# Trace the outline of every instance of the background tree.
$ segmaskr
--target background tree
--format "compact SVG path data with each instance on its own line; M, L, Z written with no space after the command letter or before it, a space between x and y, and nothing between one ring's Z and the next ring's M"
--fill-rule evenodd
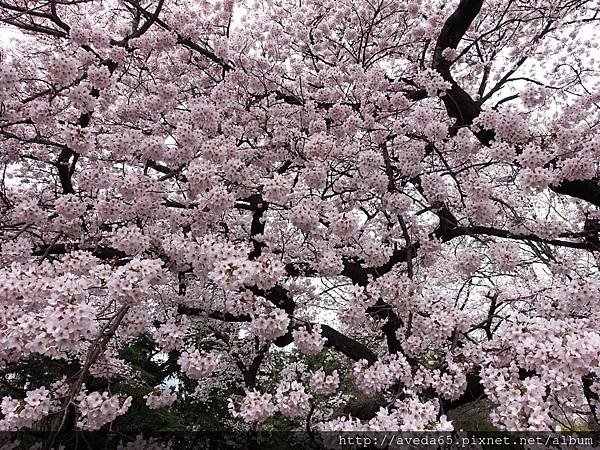
M600 339L598 252L600 124L597 50L599 2L586 0L334 1L118 1L0 0L0 21L19 36L4 53L0 70L0 163L2 167L0 235L0 353L3 387L0 428L99 429L113 422L126 428L143 408L163 408L166 427L208 429L216 423L194 422L193 403L199 399L221 401L221 425L238 429L285 428L387 430L452 429L451 410L486 397L494 426L510 430L542 430L596 425Z

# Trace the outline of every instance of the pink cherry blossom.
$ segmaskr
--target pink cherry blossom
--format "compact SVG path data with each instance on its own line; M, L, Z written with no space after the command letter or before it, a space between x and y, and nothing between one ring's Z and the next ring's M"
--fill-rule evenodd
M5 391L0 401L0 430L120 430L139 410L157 409L189 421L188 409L229 402L214 419L225 428L237 431L276 430L453 431L456 408L484 400L489 406L486 422L504 430L597 429L600 411L600 178L599 9L596 1L572 0L517 2L509 0L314 1L271 0L68 2L2 0L0 10L3 42L0 58L0 370ZM187 421L184 428L203 432ZM141 437L130 445L147 445Z

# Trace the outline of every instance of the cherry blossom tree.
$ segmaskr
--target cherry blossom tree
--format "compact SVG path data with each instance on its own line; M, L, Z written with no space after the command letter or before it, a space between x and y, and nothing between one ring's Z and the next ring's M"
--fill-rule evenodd
M600 365L600 209L600 96L598 50L598 0L247 0L0 0L0 21L16 38L3 50L0 71L0 370L2 379L1 430L29 429L44 423L52 430L96 430L129 413L132 402L143 401L149 409L171 408L190 399L178 396L178 380L192 380L200 390L221 385L233 386L223 420L235 429L260 429L279 417L308 430L452 430L451 410L479 399L488 400L492 424L505 430L547 430L597 426ZM140 371L123 356L123 350L144 336L156 346L153 362L160 379L139 398L114 390L115 383L147 384ZM356 398L369 398L374 408L351 409Z

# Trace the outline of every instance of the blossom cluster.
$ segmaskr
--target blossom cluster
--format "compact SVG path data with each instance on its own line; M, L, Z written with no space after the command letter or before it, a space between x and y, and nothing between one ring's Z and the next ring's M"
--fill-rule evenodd
M58 410L60 406L52 397L51 392L43 386L36 389L28 391L24 399L20 400L5 396L0 403L0 407L3 417L0 421L0 431L16 431L20 429L32 427L32 425L45 417L50 413Z
M316 325L311 327L310 331L304 327L300 327L292 332L294 342L301 352L307 355L312 355L318 353L322 349L326 339L321 336L321 325Z
M207 352L196 349L184 350L178 360L182 370L188 377L195 379L200 379L206 376L215 370L218 364L219 364L220 356L217 352Z
M77 427L83 430L91 431L100 429L104 425L115 420L119 416L125 414L131 405L133 398L130 396L124 400L118 395L111 395L107 392L100 393L95 391L88 394L83 392L77 397L79 413L79 418L77 422Z
M144 397L146 400L146 405L151 409L157 409L169 406L174 403L177 399L177 395L172 389L166 388L159 388L155 389Z
M276 410L276 405L272 402L273 397L271 394L265 393L263 394L255 390L247 392L237 411L231 397L228 401L229 409L233 417L240 417L247 423L258 423L262 422L271 416Z
M395 382L400 381L405 382L410 381L411 378L409 365L404 357L397 355L392 355L386 360L379 360L369 367L367 360L360 360L353 366L353 371L356 387L366 394L373 394L384 390L392 386Z
M251 328L254 334L266 340L273 340L287 333L290 322L288 314L283 310L279 308L275 308L270 311L265 311L253 316L251 324Z
M317 394L329 395L335 392L339 386L340 380L337 370L334 370L330 375L326 375L326 373L320 368L313 374L310 380L310 387L313 392Z
M277 404L277 410L282 414L287 417L293 418L303 414L308 410L311 396L305 392L304 386L300 383L296 381L290 381L284 380L279 385L275 397Z

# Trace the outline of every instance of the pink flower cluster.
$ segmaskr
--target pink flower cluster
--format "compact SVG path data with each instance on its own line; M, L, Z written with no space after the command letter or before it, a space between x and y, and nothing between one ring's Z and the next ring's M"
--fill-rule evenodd
M312 325L310 331L303 326L300 327L292 332L293 339L295 344L301 352L307 355L313 355L321 351L326 340L326 339L321 336L321 325Z
M200 379L212 373L218 366L220 359L220 355L216 352L208 352L195 349L189 349L182 352L181 356L179 357L178 362L183 372L192 379Z
M143 397L146 399L146 405L151 409L157 409L169 406L174 403L177 399L177 395L172 389L168 388L156 388L151 392Z
M287 333L290 322L288 314L283 310L279 308L275 308L270 311L264 311L254 315L251 324L251 328L254 334L259 337L266 340L273 340Z
M4 416L0 423L0 431L16 431L25 428L30 428L37 422L48 415L49 413L57 411L61 406L53 399L50 391L44 387L28 391L24 400L19 400L7 396L3 398L0 404L0 410Z
M312 376L310 380L310 387L313 392L317 394L327 395L331 395L338 389L340 381L339 375L336 369L330 375L326 375L323 369L318 369Z
M129 396L124 401L119 395L111 395L107 392L100 393L98 392L92 392L88 395L83 392L77 397L79 413L79 418L77 422L77 427L83 430L90 431L98 430L104 425L115 420L119 416L125 414L131 405L133 399Z
M240 405L237 411L231 398L228 401L229 410L233 417L237 417L242 418L245 422L250 424L264 422L267 418L271 417L276 410L276 406L272 400L273 398L271 394L265 393L263 394L255 390L247 392Z
M371 395L384 390L392 386L397 381L407 382L411 381L410 367L404 357L399 355L392 355L384 360L379 360L369 367L367 360L360 360L353 366L353 371L355 383L359 390L366 394Z
M429 97L434 97L442 93L451 88L451 84L444 80L440 73L431 69L427 69L419 73L416 77L416 82L426 90Z
M310 394L307 394L303 385L296 381L283 380L278 386L275 398L277 405L277 410L282 414L287 417L293 418L306 413L309 408L309 402L311 398Z

